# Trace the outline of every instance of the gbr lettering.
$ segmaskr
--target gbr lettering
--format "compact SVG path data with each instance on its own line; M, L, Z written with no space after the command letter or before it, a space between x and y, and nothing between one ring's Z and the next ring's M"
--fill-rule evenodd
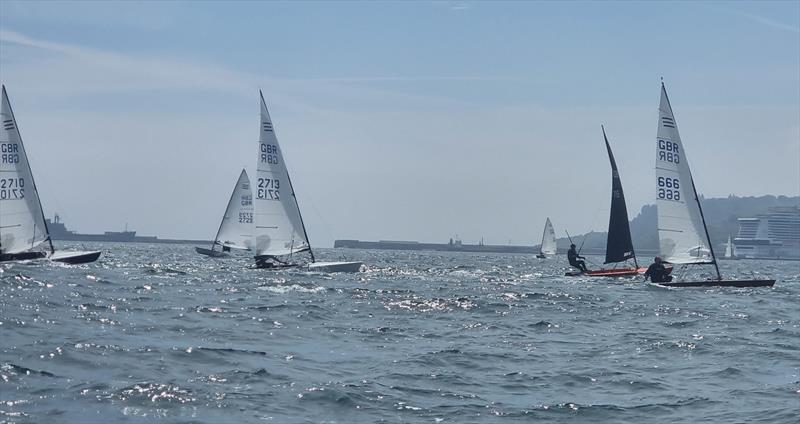
M661 161L670 163L679 164L681 160L680 155L680 148L678 144L667 140L658 139L658 160Z

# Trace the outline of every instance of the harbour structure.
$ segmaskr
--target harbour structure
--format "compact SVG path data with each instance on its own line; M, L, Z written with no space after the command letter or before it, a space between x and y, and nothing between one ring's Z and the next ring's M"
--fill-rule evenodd
M784 206L769 208L768 213L749 218L738 218L739 230L733 241L734 255L739 258L756 259L785 259L800 260L800 205Z

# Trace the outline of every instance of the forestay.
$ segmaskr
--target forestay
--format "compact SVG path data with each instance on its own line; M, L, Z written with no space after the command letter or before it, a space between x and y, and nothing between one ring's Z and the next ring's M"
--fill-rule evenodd
M554 229L549 217L548 217L544 228L542 240L540 253L546 255L555 255L557 252L556 239Z
M245 169L243 169L235 186L231 196L214 242L215 244L236 249L252 249L253 245L253 196L250 181Z
M602 129L605 143L612 171L612 193L609 222L608 231L605 264L612 263L622 262L635 257L631 236L625 199L617 166L603 127Z
M0 132L0 253L9 254L22 252L32 249L49 239L38 194L33 179L29 164L13 112L4 85L2 91L2 106L0 106L0 118L2 122L2 132Z
M254 233L255 245L255 256L267 255L272 256L288 255L310 249L285 162L262 94L261 99L261 120L256 182L254 187L255 225Z
M677 126L665 88L662 82L657 136L655 170L656 168L656 202L658 214L658 229L661 257L668 262L678 264L703 263L713 263L709 241L703 223L697 196L685 151L681 142Z

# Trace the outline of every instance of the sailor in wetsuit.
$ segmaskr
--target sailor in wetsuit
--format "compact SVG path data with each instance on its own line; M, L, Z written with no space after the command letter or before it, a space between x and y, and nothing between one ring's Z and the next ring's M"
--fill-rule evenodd
M668 272L663 264L662 260L659 256L654 258L654 263L650 265L644 275L647 282L648 278L654 283L667 282L672 281L672 277Z
M571 244L567 254L569 263L572 266L579 269L582 273L587 271L584 260L578 260L586 258L578 255L575 244Z

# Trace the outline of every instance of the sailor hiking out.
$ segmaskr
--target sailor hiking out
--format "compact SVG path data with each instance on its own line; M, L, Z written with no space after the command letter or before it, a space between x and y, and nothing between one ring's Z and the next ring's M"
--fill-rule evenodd
M567 254L569 263L572 266L579 269L582 273L587 271L587 269L584 261L579 259L586 259L585 257L578 255L575 244L571 244Z

